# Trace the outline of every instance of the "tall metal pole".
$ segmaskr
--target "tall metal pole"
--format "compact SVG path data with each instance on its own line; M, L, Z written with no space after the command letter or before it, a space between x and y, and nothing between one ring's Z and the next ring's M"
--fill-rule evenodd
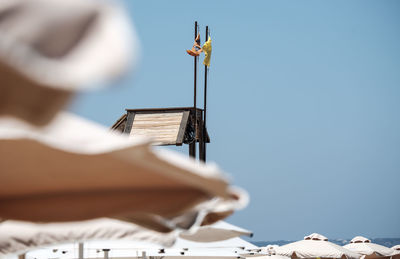
M197 125L197 60L198 60L196 56L194 58L194 115L195 133L195 137L194 142L189 145L189 156L196 158L196 146L197 130L198 132ZM198 26L197 21L195 21L194 40L196 40L196 37L198 33L197 30Z
M204 119L202 133L203 134L202 136L203 142L202 140L203 149L202 156L200 159L205 162L206 162L206 140L207 142L206 135L206 125L207 107L207 76L208 68L205 64L204 69L205 67L204 88ZM206 26L206 36L205 40L207 43L208 37L208 26Z

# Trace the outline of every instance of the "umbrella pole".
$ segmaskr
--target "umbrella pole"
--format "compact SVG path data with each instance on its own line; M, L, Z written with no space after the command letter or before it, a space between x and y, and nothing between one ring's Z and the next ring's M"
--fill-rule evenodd
M79 259L83 259L84 257L84 244L85 243L82 242L78 243L78 257Z
M194 117L195 135L194 140L193 142L189 144L189 156L195 158L196 158L196 152L197 132L197 101L197 60L198 60L196 56L194 58ZM194 38L196 41L197 32L198 25L196 20L195 23L195 29Z
M206 141L207 143L206 134L206 125L207 105L207 75L208 69L207 65L204 65L205 71L204 76L205 74L204 81L204 118L202 130L202 138L201 136L202 141L201 141L200 145L202 145L202 151L200 155L200 160L203 160L201 161L206 162ZM206 26L206 35L205 42L207 42L208 38L208 26Z

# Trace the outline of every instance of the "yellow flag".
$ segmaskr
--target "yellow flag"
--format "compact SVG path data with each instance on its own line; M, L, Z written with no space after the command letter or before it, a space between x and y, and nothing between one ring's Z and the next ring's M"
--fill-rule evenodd
M211 37L209 37L207 41L204 44L202 48L205 54L205 58L203 62L203 64L207 66L208 68L210 65L210 61L212 49L211 41Z

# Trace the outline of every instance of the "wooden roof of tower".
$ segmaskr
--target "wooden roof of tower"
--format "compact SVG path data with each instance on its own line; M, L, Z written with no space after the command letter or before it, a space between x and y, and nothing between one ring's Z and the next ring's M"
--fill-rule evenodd
M126 109L126 114L122 115L113 125L111 129L134 136L145 136L153 139L155 145L174 145L181 146L183 143L188 144L195 142L200 142L203 135L202 133L203 125L203 110L198 108L196 109L192 107L178 107L176 108L162 108L140 109ZM197 120L197 132L195 135L195 117ZM210 141L207 131L206 134L206 142L209 143Z

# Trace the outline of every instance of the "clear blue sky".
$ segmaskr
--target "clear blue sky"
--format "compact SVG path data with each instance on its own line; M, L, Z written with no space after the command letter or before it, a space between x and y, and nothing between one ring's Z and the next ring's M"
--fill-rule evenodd
M300 239L309 233L318 232L330 238L351 238L358 234L370 237L400 237L400 1L216 1L139 1L127 0L122 2L135 24L142 46L140 67L110 88L80 95L71 107L74 112L109 126L128 108L191 106L193 102L193 59L184 52L193 44L193 22L198 20L204 41L204 27L209 24L213 41L213 51L209 78L208 127L212 142L208 147L208 160L216 161L223 169L232 175L235 184L247 189L252 201L246 209L235 214L227 221L255 231L254 240ZM198 84L203 86L203 65ZM187 153L186 146L177 150Z

